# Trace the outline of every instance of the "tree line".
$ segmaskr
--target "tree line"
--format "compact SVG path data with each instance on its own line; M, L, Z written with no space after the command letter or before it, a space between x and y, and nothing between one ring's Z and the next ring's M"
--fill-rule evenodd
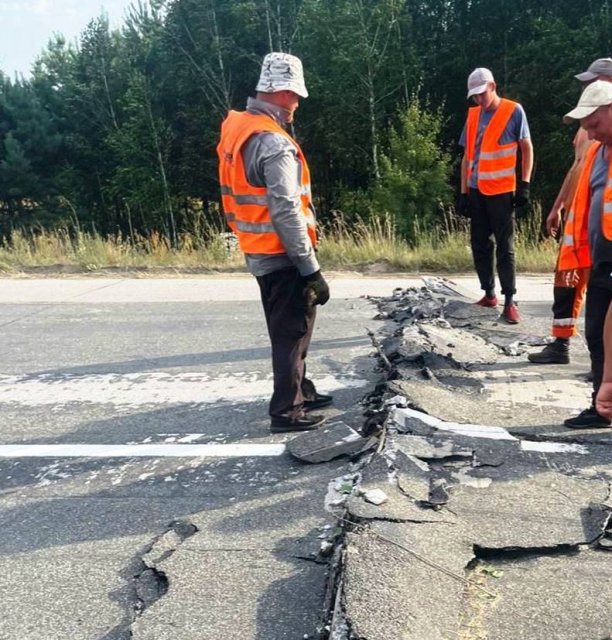
M186 232L200 238L209 226L220 224L216 148L221 120L230 108L242 109L257 80L262 57L270 50L288 51L302 58L310 97L301 102L294 131L311 164L316 202L323 222L340 211L346 216L391 213L405 236L435 221L456 190L459 150L456 145L466 114L466 78L476 65L493 69L501 95L521 101L527 113L537 158L532 192L545 208L551 204L572 158L571 141L574 131L561 123L561 116L575 104L581 87L572 75L585 69L592 60L612 54L609 0L317 0L152 0L132 4L120 29L111 29L105 16L94 17L74 45L55 35L33 64L31 76L12 78L0 71L0 237L7 238L13 229L45 229L62 226L124 236L159 233L175 245Z

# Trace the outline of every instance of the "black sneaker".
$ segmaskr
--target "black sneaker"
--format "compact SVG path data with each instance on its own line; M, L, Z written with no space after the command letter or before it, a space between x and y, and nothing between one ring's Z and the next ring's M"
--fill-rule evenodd
M578 415L576 417L565 420L564 425L569 428L576 429L603 428L610 427L611 423L608 419L602 416L596 411L594 407L589 407L588 409L584 410Z
M308 411L330 405L333 401L333 397L330 395L321 394L316 391L314 399L308 400L304 400L303 407L305 411Z
M570 360L569 355L569 344L563 342L555 341L545 346L542 351L528 355L528 360L533 363L538 364L569 364Z
M292 418L274 417L271 419L270 430L272 433L295 432L315 430L325 422L326 418L325 416L315 414L291 419Z

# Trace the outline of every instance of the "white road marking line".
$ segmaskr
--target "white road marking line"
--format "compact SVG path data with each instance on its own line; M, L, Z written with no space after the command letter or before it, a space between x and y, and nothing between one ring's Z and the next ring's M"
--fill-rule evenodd
M221 401L246 402L262 399L268 399L272 391L272 376L263 378L251 373L226 374L213 377L200 372L174 374L163 372L149 372L128 374L90 374L86 375L66 374L49 374L13 376L0 375L0 404L13 404L33 406L60 405L71 403L104 404L132 407L154 404L216 403ZM325 375L316 377L317 388L323 392L332 392L340 389L365 387L369 381L348 375L340 377Z
M207 457L224 458L247 457L277 457L283 455L286 449L285 444L204 444L200 445L186 444L158 444L136 445L86 444L65 444L29 445L0 445L0 458L60 458L83 457L109 458L124 457Z
M548 441L536 441L521 440L513 436L503 427L447 422L425 413L408 408L400 408L396 407L393 411L393 420L404 427L407 419L416 419L436 429L464 436L489 439L520 441L520 446L523 451L530 451L548 453L574 453L587 454L589 451L587 447L578 444Z

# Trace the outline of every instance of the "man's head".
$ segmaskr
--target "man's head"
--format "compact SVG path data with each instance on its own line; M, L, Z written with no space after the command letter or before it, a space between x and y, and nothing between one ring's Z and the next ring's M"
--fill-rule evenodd
M263 61L259 80L256 89L258 98L282 107L289 112L289 123L293 118L293 114L299 104L299 97L308 98L308 93L305 85L302 64L299 58L290 54L279 52L273 52L266 55Z
M612 145L612 82L597 80L587 86L582 93L576 107L564 116L564 122L569 123L579 119L581 127L587 132L589 139L599 141L607 145Z
M468 90L467 97L472 99L476 104L486 110L495 106L498 98L496 91L496 84L492 72L486 68L477 68L469 75L467 84Z

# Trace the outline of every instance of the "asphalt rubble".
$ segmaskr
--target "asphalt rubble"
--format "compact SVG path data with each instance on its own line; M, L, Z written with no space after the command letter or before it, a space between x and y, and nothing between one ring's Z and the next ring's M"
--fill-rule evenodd
M570 388L587 397L588 385L550 367L548 376L535 369L517 374L516 365L530 347L543 344L544 328L527 320L516 327L501 323L497 310L477 307L464 291L448 280L430 278L423 287L394 291L392 297L375 299L382 328L369 334L378 356L382 380L365 401L365 421L360 433L342 422L296 438L289 445L290 453L312 464L348 454L352 460L347 473L330 483L325 507L337 517L340 534L320 552L329 558L328 617L320 637L338 640L611 640L612 636L612 429L575 434L561 426L565 410L556 400Z

